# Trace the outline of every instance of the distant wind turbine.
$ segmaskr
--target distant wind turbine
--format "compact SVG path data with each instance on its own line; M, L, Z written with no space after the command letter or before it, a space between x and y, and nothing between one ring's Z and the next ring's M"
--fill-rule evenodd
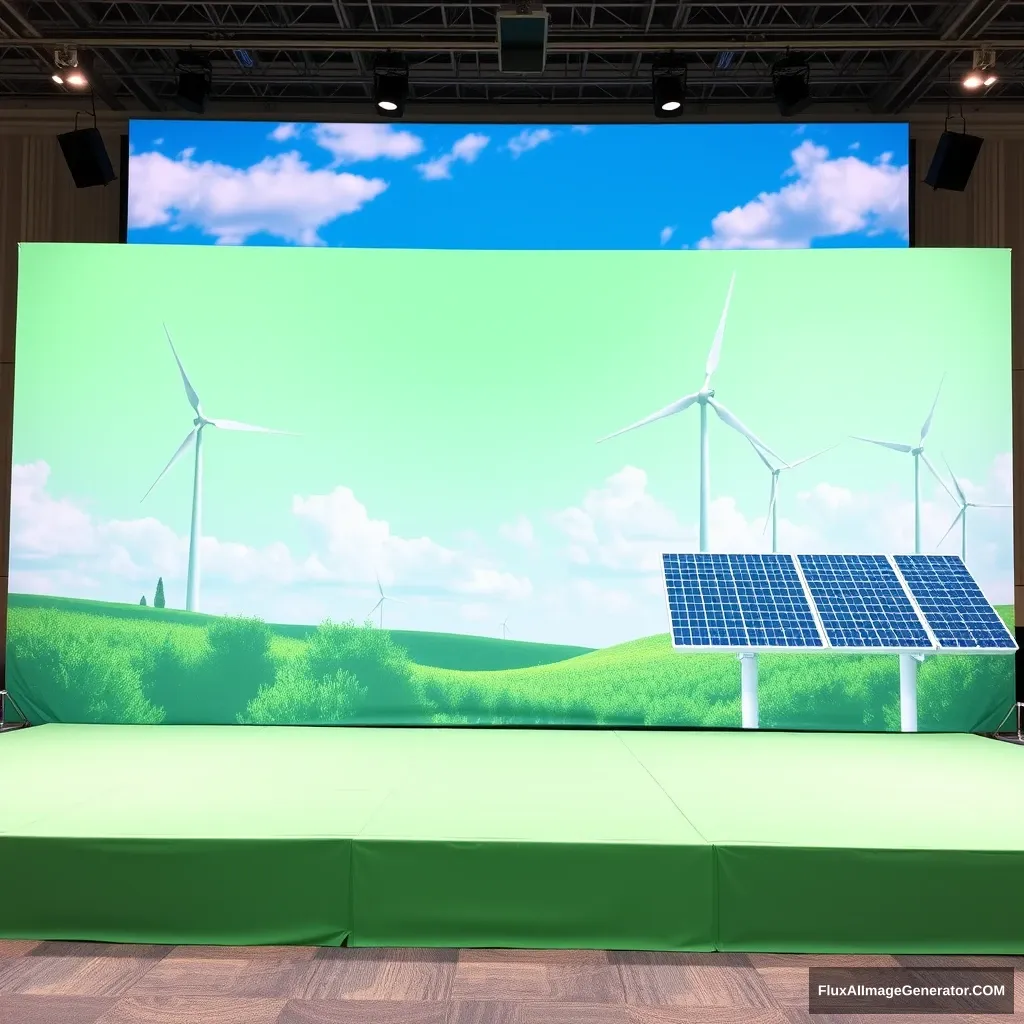
M921 428L918 445L912 445L878 440L854 435L855 439L870 443L902 453L912 455L914 460L914 477L915 553L921 553L920 463L923 462L939 483L953 499L957 500L924 452L925 440L931 428L937 404L943 385L945 373L941 380L928 415Z
M384 607L387 602L396 603L404 603L399 600L391 597L384 592L378 574L376 580L380 597L378 601L370 611L367 617L371 617L379 608L380 612L379 623L381 630L383 627L383 619Z
M143 497L144 501L168 471L194 441L194 474L186 594L186 611L199 611L200 559L203 472L202 448L203 434L206 427L215 427L222 430L282 434L286 432L224 419L212 420L204 415L198 395L190 382L165 324L164 330L181 377L187 398L195 414L192 429Z
M507 624L508 620L506 616L506 619L502 622L501 626L502 626L503 639L507 639L508 633Z
M777 515L779 484L780 477L783 471L793 469L832 450L839 445L834 445L791 463L783 463L777 466L772 463L756 444L750 442L758 456L771 473L771 485L770 500L765 525L766 532L770 521L772 532L772 553L777 553L778 530Z
M719 362L727 315L735 281L734 273L731 278L725 302L706 362L704 383L699 391L687 395L645 418L601 439L599 443L659 420L680 413L696 403L700 408L700 475L699 498L699 550L706 553L708 549L710 475L707 414L709 405L724 423L741 434L757 448L782 462L780 458L770 449L721 403L715 400L715 392L711 387L711 380Z
M961 528L961 559L966 565L966 517L968 508L979 508L983 509L998 508L1009 508L1013 506L1004 503L990 504L977 503L968 501L960 484L945 458L943 458L957 494L957 502L960 508L957 515L939 542L939 546L956 526L959 521Z

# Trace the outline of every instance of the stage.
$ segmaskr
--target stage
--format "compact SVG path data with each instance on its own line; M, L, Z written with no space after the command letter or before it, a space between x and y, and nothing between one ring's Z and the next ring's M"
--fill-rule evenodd
M177 944L308 944L375 946L530 947L765 952L1024 953L1024 824L1015 808L1024 785L1022 749L972 735L703 732L44 725L0 736L0 938L71 939Z

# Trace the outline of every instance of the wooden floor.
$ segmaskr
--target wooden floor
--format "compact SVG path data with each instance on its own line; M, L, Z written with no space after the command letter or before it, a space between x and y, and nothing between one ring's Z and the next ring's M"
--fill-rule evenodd
M992 1020L1024 1021L1024 993L1018 992L1013 1017L927 1016L809 1016L806 1011L807 966L1015 967L1017 988L1024 988L1024 957L815 957L771 955L626 953L547 951L174 947L0 941L0 1024L626 1024L865 1024L870 1021L910 1024L987 1024Z

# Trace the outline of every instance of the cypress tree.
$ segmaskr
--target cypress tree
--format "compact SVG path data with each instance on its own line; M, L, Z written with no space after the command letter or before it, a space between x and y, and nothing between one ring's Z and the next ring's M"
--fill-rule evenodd
M146 595L143 595L140 600L139 604L141 605L139 606L147 606L147 600L145 596Z
M153 605L156 608L165 608L165 602L164 587L162 577L159 577L157 585Z

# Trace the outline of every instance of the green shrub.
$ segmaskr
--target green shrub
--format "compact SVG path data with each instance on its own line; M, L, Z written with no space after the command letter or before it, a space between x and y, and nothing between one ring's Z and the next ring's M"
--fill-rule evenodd
M352 622L337 624L326 619L308 638L305 657L308 676L313 680L335 679L339 672L351 674L366 691L366 699L357 710L357 716L376 721L391 722L417 720L421 718L421 704L411 682L411 668L406 652L393 641L389 633L367 625L359 628Z
M290 724L303 725L340 724L352 721L365 700L367 691L352 674L340 669L330 675L315 679L308 674L307 667L300 661L286 663L281 669L274 685L261 691L250 703L247 711L237 718L243 724Z
M117 642L117 635L94 629L91 617L69 615L61 611L41 609L31 614L10 614L8 626L8 683L16 698L27 689L25 700L41 710L47 720L76 723L127 723L154 724L162 720L162 712L146 699L141 688L136 652L128 645Z

